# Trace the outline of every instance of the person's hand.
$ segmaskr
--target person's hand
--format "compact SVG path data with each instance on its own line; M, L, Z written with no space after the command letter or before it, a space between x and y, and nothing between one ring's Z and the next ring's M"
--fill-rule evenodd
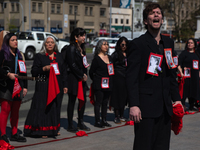
M82 81L86 82L88 77L87 76L85 73L82 79Z
M68 88L64 87L66 88L63 88L64 93L65 95L68 91Z
M174 104L174 106L178 104L182 104L181 105L184 111L184 108L181 101L175 101Z
M25 88L23 88L23 97L25 97L27 93L27 89Z
M17 75L18 74L10 73L10 71L7 75L11 80L15 80L15 78Z
M135 106L134 106L130 108L129 118L135 122L135 123L139 123L140 121L141 120L142 120L141 112L139 107Z
M43 67L43 71L49 71L52 66L51 65L47 65Z

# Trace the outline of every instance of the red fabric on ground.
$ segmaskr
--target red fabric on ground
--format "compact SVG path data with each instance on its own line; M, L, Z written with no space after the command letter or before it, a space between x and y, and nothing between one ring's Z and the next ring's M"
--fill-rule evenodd
M5 142L4 140L0 140L0 149L3 150L8 150L15 149L14 146L10 145L10 144Z
M134 125L134 121L127 121L125 125Z
M180 104L174 105L173 103L173 115L171 117L171 130L173 130L175 135L178 135L181 130L182 129L183 125L182 119L184 115L184 111L182 105Z
M79 136L88 136L85 131L80 131L76 132L76 135Z
M48 93L47 102L46 106L48 106L56 97L60 92L60 91L56 75L55 74L54 68L52 67L50 67L49 77L48 88Z
M84 100L84 96L83 89L82 80L79 80L78 83L78 90L77 97L79 100L79 111L81 109L85 102Z

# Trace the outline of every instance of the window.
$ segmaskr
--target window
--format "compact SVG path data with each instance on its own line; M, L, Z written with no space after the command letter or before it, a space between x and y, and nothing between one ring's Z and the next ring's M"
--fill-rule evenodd
M41 33L37 33L36 36L37 34L37 39L40 40L44 40L44 35Z
M19 5L20 4L16 3L16 11L19 12Z
M32 5L32 12L36 12L36 2L33 2Z
M74 6L74 14L77 14L78 12L78 6Z
M182 11L182 17L184 17L184 11Z
M191 1L191 7L193 7L193 3Z
M186 11L186 17L188 17L188 11Z
M118 19L115 19L115 24L118 24Z
M11 3L11 11L14 12L15 11L14 7L14 3Z
M126 19L126 24L129 24L129 19Z
M42 12L42 3L38 3L38 12Z
M174 20L170 19L167 21L168 25L169 26L173 26L174 24Z
M1 3L1 12L3 12L3 3ZM5 4L6 4L6 3L5 2Z
M69 7L69 14L72 14L73 10L73 6L71 4Z
M121 19L121 24L123 24L123 19Z
M51 4L51 13L55 13L55 4Z
M85 15L88 15L88 7L85 7Z
M61 12L61 8L60 4L57 4L57 14L60 14Z
M105 12L107 10L104 8L100 8L100 16L105 16Z
M93 7L90 7L90 16L94 15L93 14Z

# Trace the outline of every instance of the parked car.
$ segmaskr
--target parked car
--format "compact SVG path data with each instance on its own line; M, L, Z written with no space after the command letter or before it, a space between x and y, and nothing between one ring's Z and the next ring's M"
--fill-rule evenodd
M34 58L34 55L40 51L41 50L44 39L48 36L53 36L56 40L58 46L58 50L61 51L61 50L65 45L69 45L69 42L59 40L58 38L51 33L47 32L33 31L28 31L26 32L17 32L16 34L18 38L18 49L23 53L24 53L26 59L30 60Z
M93 53L94 53L96 46L97 42L102 39L104 39L108 42L109 46L109 53L107 54L111 55L115 50L115 48L117 41L120 39L118 38L103 37L97 37L95 40L94 44L93 45ZM129 41L133 40L129 38L128 38Z

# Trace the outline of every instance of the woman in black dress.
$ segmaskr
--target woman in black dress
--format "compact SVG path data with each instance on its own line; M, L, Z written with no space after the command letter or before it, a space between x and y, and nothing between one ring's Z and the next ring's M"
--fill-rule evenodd
M59 135L60 121L60 112L63 95L63 93L67 93L67 83L66 78L67 76L62 55L58 51L57 45L55 40L53 36L48 36L44 41L42 48L40 53L36 54L34 60L31 72L33 77L41 77L45 78L36 81L35 90L32 101L30 110L26 119L24 127L24 134L27 136L41 137L45 138L49 136L55 136ZM47 101L49 93L48 92L53 90L54 86L48 85L52 82L57 79L58 87L56 90L61 90L53 96L55 97L50 104L47 105ZM49 80L51 67L53 67L55 72L56 78Z
M95 126L101 128L107 126L107 127L111 127L111 125L107 123L106 119L107 113L107 106L111 93L112 88L113 86L113 82L112 75L114 75L114 68L110 56L108 56L108 52L109 46L107 41L105 40L99 40L96 47L94 57L92 61L91 67L89 73L91 80L92 78L93 84L92 82L92 87L94 91L95 99L94 107L95 119ZM101 116L102 120L100 123L100 107L101 109Z
M185 101L188 97L190 106L189 105L189 110L194 110L194 106L197 101L200 98L199 93L200 93L199 90L199 59L195 52L196 44L195 40L193 38L189 38L186 44L185 50L179 55L178 68L179 71L182 77L184 76L186 78L185 80L183 92L182 104L185 106Z
M115 117L114 122L120 125L121 121L125 121L127 120L123 117L124 113L124 110L125 106L127 103L127 91L125 81L125 76L126 68L127 64L126 53L128 42L127 38L125 37L121 37L118 41L115 48L115 52L111 55L113 61L115 73L113 80L113 87L110 104L111 107L115 107L114 108Z
M6 134L6 128L8 116L10 113L10 121L12 129L12 135L10 139L10 141L26 142L26 139L18 134L17 131L19 114L19 110L21 103L22 99L27 93L27 81L25 80L18 80L20 85L19 92L21 93L16 93L16 95L14 98L14 85L16 82L16 75L25 76L27 75L24 61L22 61L22 56L19 51L17 47L18 42L17 41L17 36L12 33L8 33L4 38L2 48L0 52L0 80L1 78L0 85L0 100L1 106L0 119L0 123L1 139L9 143L9 141ZM3 69L5 68L6 66L8 70ZM20 63L22 65L19 65L19 61Z
M86 56L85 45L85 35L86 33L84 29L80 28L75 28L71 34L70 39L70 46L66 46L62 51L66 51L65 61L67 65L68 79L67 79L69 87L68 88L68 95L69 99L67 111L68 119L68 127L67 131L72 132L77 132L78 130L73 124L73 118L74 108L76 100L76 96L79 100L78 113L78 123L77 127L82 130L89 131L90 129L85 125L83 121L83 117L85 109L86 97L86 91L88 88L86 81L87 81L87 68L89 65L87 62Z

